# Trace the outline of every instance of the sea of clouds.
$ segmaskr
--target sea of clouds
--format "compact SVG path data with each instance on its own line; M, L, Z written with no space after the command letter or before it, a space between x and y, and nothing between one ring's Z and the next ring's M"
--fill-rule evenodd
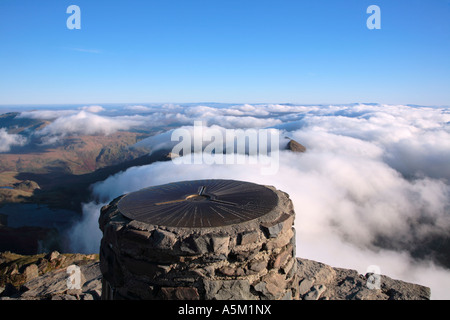
M290 137L307 147L307 153L295 153L285 150L280 151L278 174L261 176L260 164L251 164L247 161L243 164L224 165L191 164L177 165L170 161L130 168L94 185L92 189L94 201L83 205L83 219L71 230L72 250L84 252L98 252L101 235L97 222L100 207L119 195L150 186L184 180L220 178L242 180L273 186L288 193L293 201L296 212L295 226L296 230L297 256L315 260L338 267L353 268L364 274L370 265L377 265L384 275L432 287L432 298L450 298L450 271L435 264L432 259L413 259L408 248L432 237L449 239L450 222L450 109L445 107L430 107L395 105L362 104L319 106L286 105L280 104L234 105L205 104L201 105L144 105L113 108L89 106L72 110L24 112L19 116L53 120L38 133L49 144L67 135L106 134L121 130L131 130L137 127L156 128L160 133L141 142L154 149L166 147L170 142L170 130L183 126L189 128L195 121L202 120L205 126L214 126L220 130L242 128L272 128L278 130L281 137ZM0 139L12 139L0 130ZM20 144L26 143L14 136L11 141ZM237 156L248 159L249 155L242 154Z

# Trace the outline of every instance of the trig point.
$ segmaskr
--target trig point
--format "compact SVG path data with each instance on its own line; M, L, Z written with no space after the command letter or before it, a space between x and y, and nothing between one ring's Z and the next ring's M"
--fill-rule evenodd
M294 215L293 205L287 194L272 187L234 180L197 180L179 182L147 188L121 196L102 208L99 222L103 235L100 253L100 261L103 278L102 299L132 299L227 300L294 299L298 298L298 281L296 274Z

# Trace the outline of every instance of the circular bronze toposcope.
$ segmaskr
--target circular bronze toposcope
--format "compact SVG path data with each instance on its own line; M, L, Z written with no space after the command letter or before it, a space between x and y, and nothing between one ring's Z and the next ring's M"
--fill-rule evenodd
M128 218L154 225L173 227L201 228L206 227L217 227L236 224L252 220L262 216L274 209L278 203L278 196L270 189L264 186L246 182L230 180L196 180L194 181L184 181L146 188L126 195L118 203L118 207L121 213Z

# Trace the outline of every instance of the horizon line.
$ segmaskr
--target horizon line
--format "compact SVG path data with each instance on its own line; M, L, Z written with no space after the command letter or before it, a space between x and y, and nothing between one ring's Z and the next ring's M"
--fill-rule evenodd
M4 104L0 104L0 108L3 107L42 107L46 106L50 107L61 106L88 106L97 105L101 106L138 105L153 105L176 104L184 105L191 104L228 104L232 105L237 104L248 104L253 105L274 104L287 105L310 106L314 105L319 106L333 105L337 106L356 105L358 104L363 105L401 105L415 107L413 106L426 107L450 107L450 104L446 105L442 104L438 105L433 103L429 105L413 103L391 103L369 102L357 102L335 103L309 103L287 102L231 102L209 101L199 101L191 102L187 101L183 102L169 102L105 102L97 103L99 102L83 103L26 103Z

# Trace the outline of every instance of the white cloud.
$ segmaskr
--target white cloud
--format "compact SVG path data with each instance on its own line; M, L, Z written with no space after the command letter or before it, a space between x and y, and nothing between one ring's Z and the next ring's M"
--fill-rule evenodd
M16 117L19 118L27 118L36 119L49 120L53 120L63 116L67 116L72 115L78 112L79 111L73 110L36 110L34 111L28 111L22 112Z
M101 106L97 105L92 105L90 106L85 106L81 107L81 111L82 110L93 113L97 113L107 110Z
M238 149L235 145L235 141L227 141L227 128L217 125L206 126L203 122L199 122L200 124L196 131L195 126L183 126L176 129L182 129L189 137L184 136L180 137L174 134L175 129L151 136L140 141L133 146L139 148L143 147L153 151L163 150L168 152L185 139L190 139L190 146L200 145L204 148L212 143L214 143L216 138L222 139L224 152L226 152L227 143L234 146L234 152ZM231 137L241 142L247 141L246 138L250 140L249 136L255 135L257 144L259 144L258 130L252 128L250 129L243 129L230 131ZM284 136L282 132L276 129L269 129L274 131L267 134L274 137L278 137L277 145L283 150L285 148L289 140ZM245 147L241 150L245 153L249 154L249 146L247 142L245 142ZM266 149L268 153L272 150L271 139L269 136L269 143ZM257 152L257 148L252 151Z
M220 116L222 117L217 117L207 120L208 124L215 124L220 125L227 128L263 128L277 125L282 123L282 121L278 119L270 118L259 118L248 116L237 117L235 116Z
M183 113L187 116L193 118L193 119L198 118L204 118L215 117L221 115L222 113L220 109L206 106L193 106L185 109Z
M265 109L268 109L263 105L259 106L255 106L248 104L244 104L246 105L234 106L228 109L227 108L225 112L230 115L242 115L261 116L267 116L271 113ZM238 114L234 114L232 113L237 113L235 112L239 112Z
M18 134L9 134L5 128L0 128L0 152L9 152L13 146L22 146L26 144L28 140L24 137Z
M84 111L79 111L78 113L60 117L36 133L43 137L44 143L53 143L61 137L72 135L108 135L120 130L126 130L143 123L139 121L120 118L104 117Z
M320 132L354 138L362 141L366 141L383 150L383 156L388 164L406 176L429 176L435 178L443 178L450 181L450 167L446 164L450 162L450 115L447 109L437 108L415 108L404 106L359 106L354 108L348 107L340 112L351 116L335 115L336 110L331 109L329 114L316 115L313 113L306 116L300 121L304 131L310 129Z
M73 225L72 229L68 233L71 246L77 250L74 251L81 252L98 252L100 243L102 236L101 232L99 232L98 223L98 216L97 212L100 212L101 207L105 204L99 204L92 202L86 204L82 204L82 209L84 213L82 219L79 223Z
M124 107L124 110L127 110L137 112L149 112L154 111L154 109L146 106L138 105L134 105L136 106L128 106Z

